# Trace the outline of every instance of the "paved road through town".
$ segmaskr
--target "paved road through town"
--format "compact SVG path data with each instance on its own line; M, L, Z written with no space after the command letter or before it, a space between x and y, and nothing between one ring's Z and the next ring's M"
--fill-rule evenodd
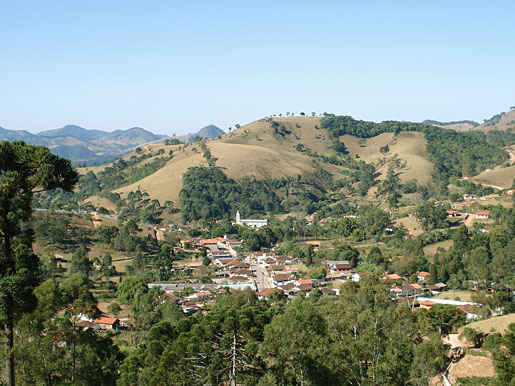
M256 281L257 291L261 291L266 288L272 288L271 278L269 276L265 271L260 265L254 263L250 263L251 270L255 272L256 276L255 283Z

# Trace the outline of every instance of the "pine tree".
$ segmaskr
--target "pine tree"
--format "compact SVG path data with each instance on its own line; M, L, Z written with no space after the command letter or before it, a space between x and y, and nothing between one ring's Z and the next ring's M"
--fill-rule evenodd
M54 155L45 147L28 145L21 141L8 142L3 140L0 144L0 305L0 321L3 325L6 338L5 353L6 357L5 368L7 385L14 386L15 382L14 359L14 332L15 324L23 314L34 309L36 301L33 291L39 281L39 262L31 247L34 233L32 229L28 224L32 214L32 202L34 193L57 188L67 191L71 191L78 180L78 175L69 161Z

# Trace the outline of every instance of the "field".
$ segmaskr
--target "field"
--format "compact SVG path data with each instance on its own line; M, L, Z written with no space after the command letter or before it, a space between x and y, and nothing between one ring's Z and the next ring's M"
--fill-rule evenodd
M320 126L320 118L314 117L289 117L287 118L274 118L275 121L283 123L290 133L283 136L274 133L267 120L258 120L222 136L221 139L208 140L206 144L213 156L217 158L217 166L221 167L227 174L231 178L239 179L245 176L254 176L259 179L264 178L275 178L315 172L317 168L313 163L315 159L304 152L297 151L296 146L300 143L314 151L329 154L335 152L328 148L331 143L325 130L314 128ZM115 192L124 195L139 188L148 192L152 198L156 198L161 202L168 200L173 201L176 207L180 207L179 193L182 187L181 177L189 167L202 165L208 166L199 146L190 144L185 148L181 145L173 147L175 156L162 168L155 173L131 185L115 190ZM343 168L334 165L325 164L319 161L320 167L333 174L337 178L343 176L337 172ZM150 146L153 152L161 146L154 144Z
M500 188L505 189L511 188L512 182L515 177L515 165L504 168L501 168L490 170L485 171L476 176L470 178L473 182Z
M453 241L451 240L447 240L439 242L424 247L424 253L429 255L433 255L437 253L438 248L442 248L446 250L447 250L453 245Z
M424 232L422 226L418 220L413 216L409 217L407 217L401 218L395 221L395 225L399 226L400 225L404 225L408 231L410 235L415 236L415 237Z
M434 296L434 298L439 299L443 299L458 300L471 302L471 297L473 293L470 291L462 290L464 291L456 291L448 290L450 291L443 292Z
M425 184L431 180L431 175L433 168L433 164L426 159L426 143L423 133L413 132L405 132L395 136L391 133L384 133L372 138L364 139L359 138L348 135L344 135L340 139L346 146L350 154L354 157L357 155L363 160L369 163L375 162L384 157L389 158L396 154L399 159L406 162L407 167L400 172L400 180L404 182L414 179L420 183ZM388 154L383 154L378 150L387 144L390 150ZM387 165L379 170L383 176L386 175Z
M472 323L467 326L481 332L486 333L497 332L504 333L510 323L515 323L515 314L508 314L510 315L498 316L488 319Z

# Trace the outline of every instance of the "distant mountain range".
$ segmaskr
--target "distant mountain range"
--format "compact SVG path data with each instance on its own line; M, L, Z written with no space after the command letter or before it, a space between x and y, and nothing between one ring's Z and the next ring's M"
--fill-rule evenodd
M125 130L117 130L110 132L99 130L90 130L74 125L67 125L61 128L43 131L35 134L22 130L8 130L0 127L0 140L7 140L11 141L20 140L30 144L46 146L55 154L70 159L76 164L84 164L89 165L106 163L130 151L137 146L167 138L167 136L156 134L139 127L135 127ZM183 142L192 141L196 137L211 139L225 133L213 124L203 128L196 133L178 137L173 137Z

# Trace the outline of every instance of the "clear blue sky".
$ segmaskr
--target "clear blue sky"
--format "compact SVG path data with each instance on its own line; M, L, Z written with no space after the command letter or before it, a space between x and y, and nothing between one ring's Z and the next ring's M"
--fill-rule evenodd
M267 115L289 112L329 112L377 121L392 119L419 121L428 118L443 120L473 119L481 121L515 104L515 4L510 1L219 1L0 1L0 126L10 129L23 129L35 132L71 123L92 129L114 130L138 126L163 134L185 133L212 123L225 130L237 123L244 124Z

